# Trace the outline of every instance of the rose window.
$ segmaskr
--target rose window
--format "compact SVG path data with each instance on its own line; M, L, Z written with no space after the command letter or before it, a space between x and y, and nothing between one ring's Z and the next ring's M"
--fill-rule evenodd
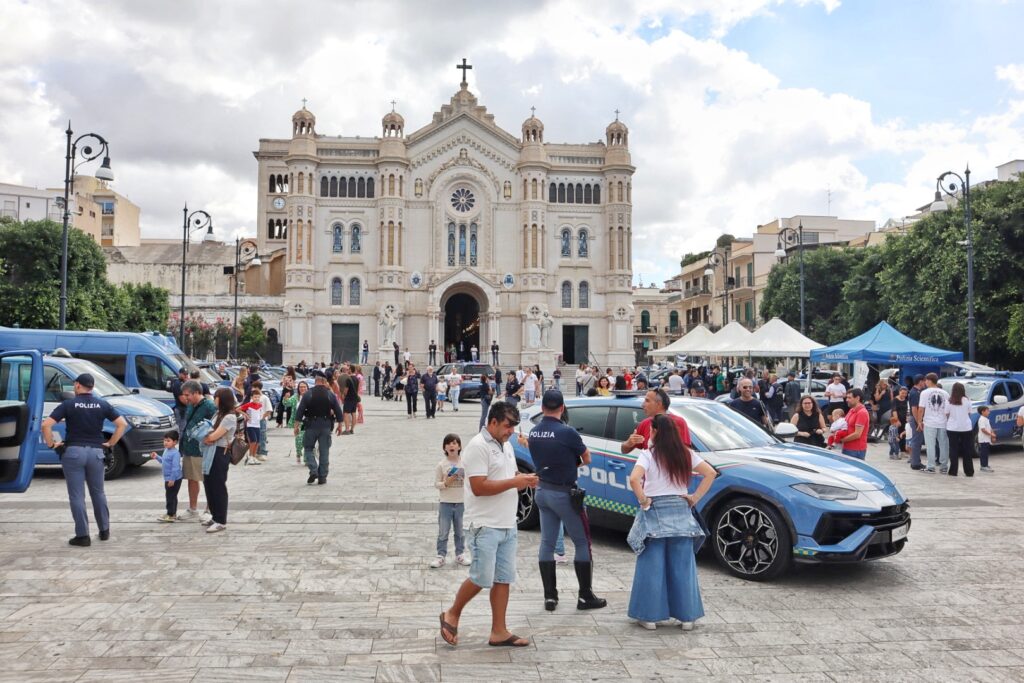
M451 195L451 204L456 211L464 213L469 211L475 206L475 197L471 191L465 188L459 188Z

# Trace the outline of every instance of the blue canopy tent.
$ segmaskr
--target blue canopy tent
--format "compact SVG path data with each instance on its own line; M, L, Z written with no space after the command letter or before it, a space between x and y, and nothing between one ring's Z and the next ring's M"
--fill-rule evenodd
M870 363L900 366L902 376L909 374L908 369L918 373L926 371L938 371L944 363L963 360L963 353L941 349L924 344L905 335L890 325L886 321L882 321L873 328L854 338L836 345L810 351L810 362L849 363L860 361Z

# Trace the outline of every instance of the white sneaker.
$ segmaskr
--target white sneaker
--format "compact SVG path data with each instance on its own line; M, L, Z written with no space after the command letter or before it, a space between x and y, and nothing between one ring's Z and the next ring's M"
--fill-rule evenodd
M981 467L979 471L991 473L995 470L990 467L985 466L987 467Z
M458 564L464 566L469 566L471 563L471 559L464 552L463 554L458 555L456 559Z
M567 564L568 562L567 556L564 554L555 554L554 559L557 564Z
M681 630L686 631L692 631L695 625L693 621L684 621L680 623Z
M205 520L201 521L201 526L208 527L209 527L214 524L212 518Z
M219 524L214 522L209 525L206 530L206 533L214 533L226 530L226 525Z
M636 623L643 628L647 630L652 630L650 631L656 630L657 626L655 622L642 621L638 620Z
M198 510L194 508L187 508L183 516L190 518L198 516Z
M445 556L437 556L427 565L431 568L442 568L445 564Z

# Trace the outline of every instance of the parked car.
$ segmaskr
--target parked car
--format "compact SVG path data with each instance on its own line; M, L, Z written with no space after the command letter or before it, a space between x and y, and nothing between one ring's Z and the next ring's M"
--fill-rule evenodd
M480 376L485 373L493 378L494 368L490 364L466 362L458 362L441 365L436 372L441 377L450 374L453 367L462 377L462 382L460 386L459 403L466 399L479 398L481 389Z
M106 466L105 479L114 479L122 475L128 465L137 466L149 462L149 453L163 450L163 434L178 427L172 411L166 404L133 392L97 365L59 351L53 355L43 355L42 375L44 387L44 416L50 414L60 402L73 396L74 379L82 373L91 373L96 383L92 393L107 400L128 422L128 429L113 450ZM27 370L30 364L27 358L10 362L12 372L0 378L8 395L26 396L29 389ZM36 465L60 465L60 460L57 454L43 443L40 436L36 456ZM114 424L104 421L104 434L111 435L114 430ZM60 422L53 430L64 438L65 422Z
M947 377L939 380L939 385L948 392L952 391L953 385L958 382L964 385L967 397L971 402L971 415L972 423L976 428L978 417L977 409L982 406L990 406L989 420L998 440L1007 441L1021 437L1021 428L1016 426L1016 417L1019 411L1024 405L1024 373L997 372L989 374L979 374L968 377Z
M720 565L734 576L755 581L774 579L794 562L837 563L877 559L899 553L907 542L910 520L908 500L887 476L864 462L814 447L787 443L767 433L725 405L704 399L673 397L670 410L688 421L694 449L720 473L706 497L696 506L711 530L707 545ZM621 396L566 399L569 423L580 432L592 455L591 465L580 467L580 485L587 490L586 500L592 524L627 530L637 509L637 502L627 483L636 455L620 453L620 445L644 418L641 396ZM536 527L539 520L531 489L520 494L518 520L520 528ZM529 472L535 470L528 449L513 441L520 470ZM539 407L526 409L518 431L526 433L540 418ZM779 434L792 435L796 429L785 423L776 429ZM700 483L696 476L691 491Z

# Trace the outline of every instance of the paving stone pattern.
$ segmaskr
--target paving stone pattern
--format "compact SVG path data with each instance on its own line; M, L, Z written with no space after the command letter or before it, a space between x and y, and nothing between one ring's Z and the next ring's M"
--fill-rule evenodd
M572 608L575 582L570 565L558 567L563 603L555 614L544 612L536 561L538 532L520 534L519 573L509 608L509 627L534 641L527 649L488 648L489 609L483 596L469 606L460 625L461 646L452 650L438 638L437 616L467 572L463 567L427 568L436 537L436 492L431 482L443 435L454 430L467 440L475 433L480 407L472 402L435 420L406 420L404 405L370 398L365 401L367 417L354 436L336 437L328 485L306 486L306 470L296 464L287 430L271 430L271 461L259 467L232 467L229 477L230 506L228 531L207 536L196 522L158 523L163 503L159 466L149 464L107 485L113 517L112 540L81 549L65 545L73 530L60 471L40 468L29 492L0 499L0 681L104 681L382 681L675 680L699 678L786 681L1024 681L1024 540L1021 505L1024 457L1019 447L1002 447L991 459L996 472L967 479L915 473L887 459L884 445L871 446L869 460L891 474L912 500L913 525L907 550L895 558L851 567L801 567L773 584L734 580L706 558L698 565L707 615L692 633L666 626L650 633L628 622L625 612L635 563L621 533L596 532L595 590L610 601L607 609L579 614Z

